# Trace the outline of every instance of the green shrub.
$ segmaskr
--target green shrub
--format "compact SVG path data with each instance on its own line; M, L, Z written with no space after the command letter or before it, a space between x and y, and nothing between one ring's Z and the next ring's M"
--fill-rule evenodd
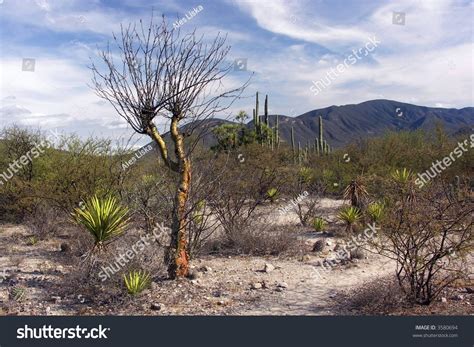
M140 293L144 290L150 285L151 281L151 277L149 273L143 270L132 270L127 275L123 275L125 287L126 287L127 291L130 295L135 295Z
M275 201L278 194L278 190L275 188L271 188L267 190L267 196L273 204L274 200Z
M313 226L316 232L320 232L325 228L327 224L325 220L324 219L320 217L315 217L313 221Z
M377 202L373 202L368 205L367 210L367 214L373 223L374 222L379 222L383 216L384 212L384 207L383 203Z

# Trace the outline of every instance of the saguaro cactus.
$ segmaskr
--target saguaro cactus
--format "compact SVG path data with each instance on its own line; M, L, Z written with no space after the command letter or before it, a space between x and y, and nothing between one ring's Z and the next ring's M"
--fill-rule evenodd
M279 148L280 141L279 130L279 117L280 116L276 115L276 120L275 137L276 147Z
M295 156L295 144L294 129L292 125L291 130L291 144L292 148L293 156Z
M322 116L319 116L319 141L321 153L324 153L323 133L323 123Z
M264 118L265 116L264 120L266 125L269 126L268 108L268 95L265 96L264 109Z

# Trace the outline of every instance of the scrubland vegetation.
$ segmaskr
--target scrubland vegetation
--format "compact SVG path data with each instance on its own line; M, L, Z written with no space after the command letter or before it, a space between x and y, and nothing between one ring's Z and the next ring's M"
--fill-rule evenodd
M358 247L347 260L362 258L367 254L380 254L395 261L397 273L391 273L406 303L431 304L448 286L461 283L472 289L472 278L468 278L472 267L473 215L474 211L472 165L474 161L472 150L467 152L421 190L413 183L417 172L423 172L434 161L447 155L463 138L449 138L439 128L436 134L417 132L390 133L380 138L367 139L324 155L310 154L296 165L291 147L283 143L273 150L257 142L246 143L231 149L198 147L192 155L194 180L186 207L186 237L191 264L202 257L253 256L276 256L298 262L308 252L301 240L301 235L307 232L324 235L340 244L360 234L368 223L375 223L379 234ZM176 176L152 151L124 171L122 164L134 155L132 151L100 139L81 140L75 136L63 135L58 143L45 149L44 153L25 165L0 186L0 215L3 223L26 225L29 231L27 242L32 248L57 236L65 239L59 247L69 255L67 261L73 270L62 278L65 284L117 296L136 295L150 287L151 282L167 277L164 259L171 236L169 230L174 203L173 194L178 182ZM45 137L46 133L15 127L3 129L0 145L0 172L8 172L9 164L19 160L24 153ZM142 235L150 235L155 231L157 236L151 244L137 252L135 256L105 281L99 278L100 269L114 262L115 255L132 247ZM275 211L291 202L295 201L289 213L296 215L299 225L275 221ZM329 211L319 204L323 198L345 199L341 209ZM9 289L14 297L25 295L16 284ZM324 253L324 241L311 250ZM195 280L196 271L190 271L189 280ZM349 154L351 161L342 160L345 153ZM305 191L307 196L297 199Z

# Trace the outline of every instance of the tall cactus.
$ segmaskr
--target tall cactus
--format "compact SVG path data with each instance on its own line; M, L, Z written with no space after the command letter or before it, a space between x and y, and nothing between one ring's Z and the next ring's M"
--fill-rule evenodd
M266 125L269 126L268 108L268 95L265 96L264 109L264 118L265 116L264 120Z
M301 155L302 157L301 150L301 145L299 141L298 142L298 161L300 165L301 163Z
M316 137L315 142L315 149L318 156L320 155L320 146L319 141Z
M322 153L324 153L323 133L323 123L322 116L319 116L319 141L321 152Z
M291 130L291 143L293 155L295 158L295 144L294 129L292 125Z
M279 117L280 116L276 115L276 122L275 137L276 147L279 148L280 143L279 126Z

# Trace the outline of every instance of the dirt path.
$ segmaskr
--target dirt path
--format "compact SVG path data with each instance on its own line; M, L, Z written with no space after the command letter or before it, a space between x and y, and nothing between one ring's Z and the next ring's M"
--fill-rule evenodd
M391 262L379 257L372 256L347 267L338 267L328 271L323 271L320 266L315 266L315 260L304 263L293 260L286 260L255 258L237 259L214 259L204 262L209 266L216 268L224 267L229 281L236 283L246 281L243 286L250 286L250 292L255 295L253 302L249 302L236 308L230 312L237 315L333 315L337 313L336 303L333 298L337 291L348 290L362 285L367 282L394 271L394 266ZM276 268L268 273L261 271L267 262ZM254 283L261 283L263 288L251 289Z
M92 304L78 295L62 295L61 285L69 272L73 271L68 255L60 252L61 239L43 240L33 244L31 237L25 228L14 226L0 226L0 314L53 315L94 314L183 314L228 315L332 315L337 314L337 306L334 297L336 291L349 290L392 271L394 266L385 259L371 255L366 259L327 271L316 265L321 258L306 255L304 260L241 256L233 257L204 257L193 262L194 269L199 273L198 279L193 281L186 280L179 283L168 281L155 283L150 291L137 300L129 300L116 306ZM16 286L20 286L26 289L25 298L21 303L13 302L10 297L10 290ZM177 299L184 290L188 294L187 305L183 305ZM167 308L157 311L149 310L150 302L157 303ZM267 272L263 271L266 263L275 268ZM309 239L310 244L315 239Z

